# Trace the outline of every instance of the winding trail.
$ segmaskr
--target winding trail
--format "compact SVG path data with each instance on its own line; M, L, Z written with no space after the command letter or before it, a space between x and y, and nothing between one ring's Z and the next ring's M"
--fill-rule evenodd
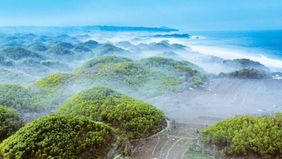
M132 159L186 159L186 153L189 148L193 143L194 139L196 139L196 135L195 135L197 130L202 128L203 126L198 125L186 124L178 124L180 123L176 124L168 131L148 140L143 141L135 144L135 148L133 154L129 157Z

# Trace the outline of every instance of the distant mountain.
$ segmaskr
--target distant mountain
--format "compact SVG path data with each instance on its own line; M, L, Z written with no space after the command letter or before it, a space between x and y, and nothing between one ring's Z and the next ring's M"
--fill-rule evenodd
M177 31L179 30L171 28L165 27L139 27L123 26L93 26L93 28L96 28L102 31L140 31L157 32L170 32Z
M4 49L0 51L0 55L2 55L2 56L10 58L14 60L17 60L25 58L43 59L44 59L44 57L34 52L27 50L23 48L17 47L13 48L10 48Z
M162 38L190 38L190 35L188 34L156 34L158 35L154 35L153 37Z
M19 30L24 33L61 33L63 36L57 38L67 39L70 37L65 36L65 34L77 32L89 33L88 32L100 30L101 31L124 32L133 32L137 31L148 32L171 32L178 31L178 29L171 28L165 27L152 27L132 26L113 26L95 25L93 26L75 26L55 27L47 27L49 26L43 27L0 27L0 33L17 33Z

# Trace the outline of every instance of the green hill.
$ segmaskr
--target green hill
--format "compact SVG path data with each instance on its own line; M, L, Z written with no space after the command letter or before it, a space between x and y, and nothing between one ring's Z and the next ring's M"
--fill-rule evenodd
M273 116L260 116L256 117L250 116L239 116L225 120L213 126L209 127L202 132L202 141L207 144L212 145L216 145L219 149L223 153L228 156L249 156L247 155L256 156L259 158L278 158L282 156L282 129L281 125L282 121L282 114L277 114Z
M2 106L0 104L0 142L4 139L8 137L14 133L22 126L22 122L20 116L20 115L16 110Z
M48 116L42 117L28 124L0 144L0 154L3 158L26 159L34 158L35 159L49 158L88 159L106 158L109 151L113 148L114 144L120 145L116 130L103 123L93 121L88 118L82 116L78 117L64 116L50 115Z
M0 105L2 105L6 106L10 108L13 108L21 112L30 111L36 111L40 109L37 104L37 99L33 93L30 90L23 87L19 85L11 84L2 84L4 85L0 85Z
M108 84L109 86L114 85L120 85L134 89L141 94L150 96L167 92L180 90L187 89L191 87L196 87L202 84L206 80L205 73L197 66L188 62L178 61L171 59L164 58L160 57L155 57L134 61L126 58L115 56L108 56L104 57L100 57L96 59L90 61L83 66L77 71L77 75L81 78L87 78L93 81L97 81ZM147 90L149 89L152 91L148 94Z
M235 71L225 74L221 74L222 77L222 75L224 76L232 78L247 79L260 79L268 77L267 73L265 72L254 69L243 69Z
M67 100L59 107L58 113L62 114L73 115L81 115L89 117L94 120L108 123L114 127L118 128L125 132L130 139L146 137L159 131L162 129L165 123L165 117L163 113L154 107L141 101L139 101L107 88L101 87L97 87L92 89L81 92Z
M227 60L222 61L224 62L222 63L227 66L232 67L236 69L255 69L261 71L268 72L270 71L269 68L268 68L262 64L256 61L253 61L249 59L244 59L245 58L241 59Z
M9 57L9 58L14 60L18 60L26 58L31 58L40 60L45 59L45 57L34 52L27 50L23 48L17 47L14 47L10 48L4 49L0 51L0 55L4 56L5 57Z

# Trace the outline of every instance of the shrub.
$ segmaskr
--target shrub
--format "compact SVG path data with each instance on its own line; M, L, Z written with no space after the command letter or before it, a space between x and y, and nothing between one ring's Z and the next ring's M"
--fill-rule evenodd
M0 85L0 105L4 105L8 107L13 108L19 111L35 111L39 109L38 105L36 103L36 99L31 92L27 89L19 85L7 84L3 84L5 85Z
M80 115L88 116L94 120L101 121L111 124L114 127L119 128L124 131L125 131L129 138L139 138L148 136L160 130L165 122L165 117L163 113L157 109L150 105L119 93L110 89L102 87L97 87L92 89L81 92L74 96L69 99L59 107L59 113L63 114Z
M69 87L67 87L71 80L73 79L74 75L70 74L62 73L55 73L57 74L50 75L34 83L30 86L31 90L37 94L38 100L38 104L42 107L48 109L62 103L65 99L71 96L72 92L72 91L66 89Z
M257 117L247 116L239 116L220 122L217 124L206 129L202 133L202 142L210 144L214 144L219 147L220 150L223 150L224 153L228 155L246 155L254 153L260 156L266 157L267 156L277 157L282 155L282 114L277 114L273 116L261 116Z
M20 115L16 110L2 106L0 104L0 142L4 139L11 135L16 131L22 126L22 122L20 116Z
M236 78L252 79L260 79L266 77L266 74L264 72L256 70L257 69L243 69L241 70L235 71L228 74L229 77Z
M146 96L152 96L172 91L177 91L191 87L196 87L202 84L206 79L203 71L198 67L188 62L180 61L159 57L153 57L135 61L126 58L114 56L106 56L93 59L84 65L77 73L80 78L86 78L91 80L89 81L97 81L103 83L107 85L120 85L131 89ZM148 89L150 89L152 93L148 94ZM194 82L196 78L198 82Z
M232 67L238 69L255 69L261 71L268 72L270 71L269 68L268 68L260 63L256 61L253 61L249 59L244 59L244 58L242 59L226 60L223 61L223 64L228 65L226 66Z
M42 91L52 92L52 91L60 89L63 85L67 83L73 76L72 74L61 73L58 73L51 75L44 78L38 81L31 86L38 88Z
M80 116L80 117L51 115L42 117L26 125L13 135L1 143L0 148L0 154L3 158L26 159L34 158L37 159L61 158L76 159L76 158L87 159L106 158L108 151L112 148L112 144L116 142L117 139L115 133L117 131L103 123L93 121L88 118Z

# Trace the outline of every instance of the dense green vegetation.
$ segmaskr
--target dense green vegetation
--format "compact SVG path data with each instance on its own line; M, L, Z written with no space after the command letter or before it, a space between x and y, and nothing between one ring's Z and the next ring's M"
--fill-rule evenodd
M11 135L16 131L22 126L22 122L20 116L20 115L16 110L2 106L0 104L0 142L4 139Z
M242 156L251 154L252 155L257 155L264 158L280 158L282 155L282 114L279 113L272 116L260 116L256 117L250 116L239 116L232 118L228 119L206 129L202 133L202 141L207 144L213 144L217 146L224 154L234 156L232 155Z
M267 67L258 62L250 60L251 59L243 59L245 58L241 59L227 60L222 61L224 62L222 63L228 66L233 67L237 69L256 69L256 70L268 72L270 70Z
M241 69L243 70L238 70L230 73L226 75L229 77L236 78L251 79L258 79L265 78L267 76L266 73L255 69Z
M58 73L51 75L41 79L33 84L32 86L37 88L41 90L42 91L52 91L57 90L63 87L64 85L65 84L70 81L70 80L73 76L74 75L63 73Z
M87 63L77 71L77 76L84 79L90 79L90 81L98 81L108 83L106 84L116 83L112 85L120 85L134 89L140 93L144 95L154 95L177 90L186 89L190 87L196 87L202 84L206 80L205 73L198 67L188 62L177 61L170 59L160 57L156 57L148 58L136 61L131 60L126 58L115 56L106 56L104 57L100 57L92 60ZM151 89L150 93L148 93L147 89Z
M67 84L72 80L73 76L72 74L61 73L57 73L52 75L51 75L44 78L34 83L30 86L31 90L35 93L38 99L38 103L41 107L50 108L55 106L63 102L64 100L72 95L72 92L68 91L67 88Z
M150 135L162 129L165 123L165 117L163 113L157 109L150 105L119 93L110 89L102 87L97 87L89 90L83 91L72 97L62 104L59 108L59 114L78 115L82 115L87 116L94 120L98 121L102 121L108 123L114 127L118 128L125 132L130 139L137 138L145 137Z
M93 121L88 118L80 116L78 117L51 115L42 117L28 124L0 144L0 155L5 159L28 159L32 158L37 159L61 158L74 159L78 158L83 159L90 159L105 158L115 142L116 144L118 139L116 135L118 131L102 123Z
M3 105L8 107L13 108L19 111L35 111L39 109L40 109L37 104L37 99L31 91L19 85L11 84L3 84L5 85L0 85L0 105Z

